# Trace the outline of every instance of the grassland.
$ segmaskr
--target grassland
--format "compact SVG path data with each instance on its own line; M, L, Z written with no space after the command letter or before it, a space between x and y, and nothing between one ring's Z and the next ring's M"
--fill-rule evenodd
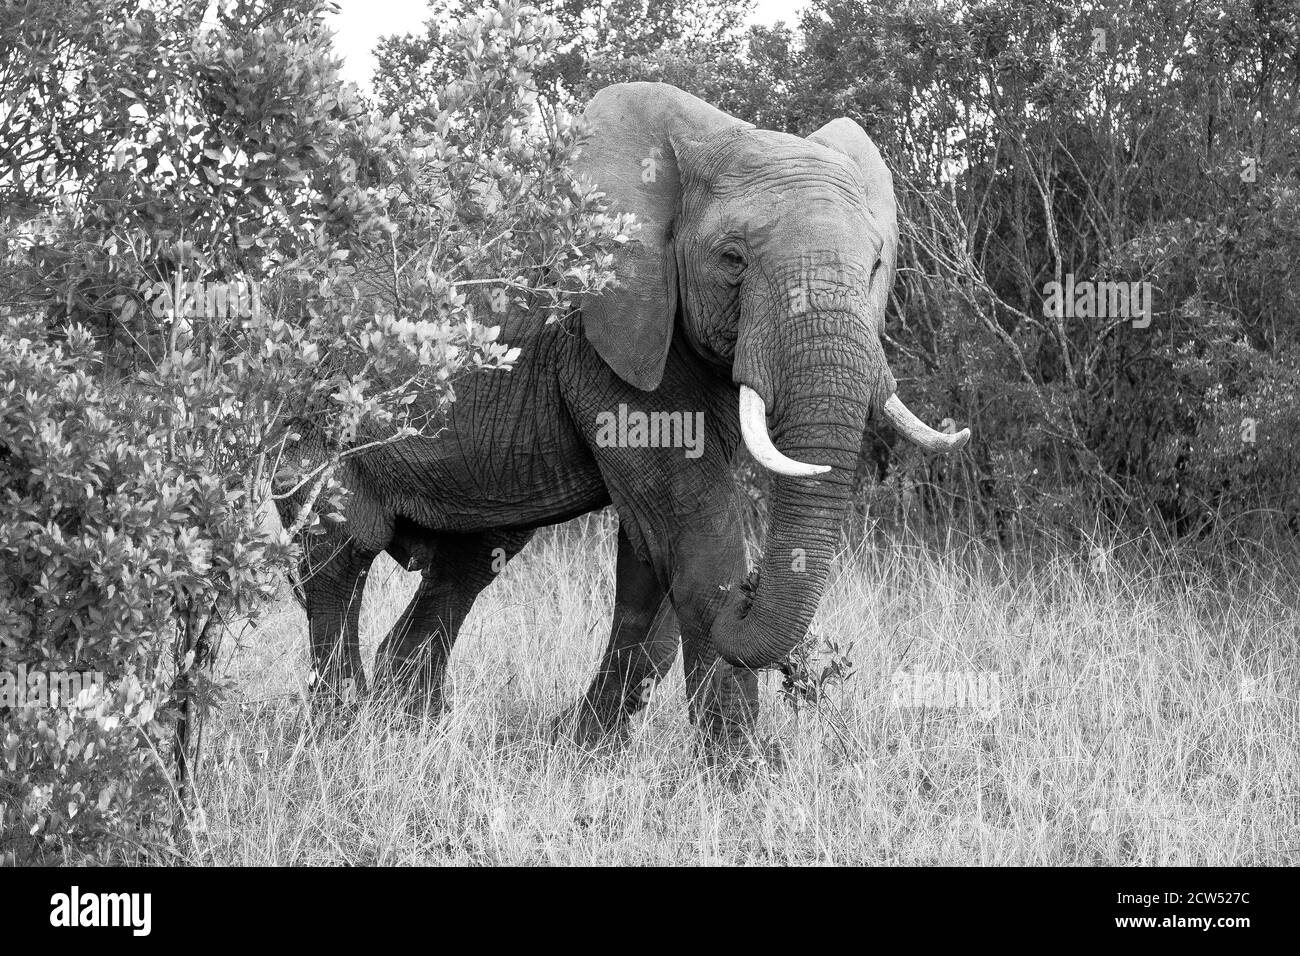
M313 726L300 699L308 669L303 612L288 599L222 661L239 686L236 700L210 728L197 789L203 811L193 861L239 864L1294 864L1300 854L1300 708L1297 703L1300 602L1294 578L1266 560L1200 564L1141 548L1103 549L1105 563L1062 552L1015 561L972 544L940 548L879 543L844 555L822 604L813 635L852 646L853 675L819 705L792 710L780 694L780 674L764 675L760 735L773 760L736 776L715 773L693 747L679 663L635 724L628 746L597 755L551 739L549 719L584 689L606 638L612 598L613 535L600 517L540 535L476 604L452 659L450 712L439 721L412 727L372 700L349 729L325 733ZM996 717L957 707L897 707L890 676L897 671L997 675L1001 691ZM414 578L382 558L367 589L362 634L367 660L411 592Z

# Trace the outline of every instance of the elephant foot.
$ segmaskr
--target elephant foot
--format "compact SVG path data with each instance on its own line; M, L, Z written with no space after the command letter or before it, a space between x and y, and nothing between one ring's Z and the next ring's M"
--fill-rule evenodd
M413 723L438 723L452 708L441 695L422 695L408 692L394 696L394 713Z
M389 706L392 713L414 723L437 722L451 709L440 686L428 686L420 681L413 683L403 680L387 678L376 686L372 699L379 699Z
M424 654L407 657L385 656L382 652L376 666L375 695L391 705L395 712L417 721L437 721L450 707L445 701L444 687L445 679L445 659L435 660Z
M767 748L757 735L756 728L757 705L744 694L734 693L716 695L711 703L697 707L692 715L697 732L697 754L714 767L732 770L750 770L765 771L772 760Z
M752 733L719 735L702 731L697 738L696 753L720 784L731 789L743 789L749 785L776 778L785 767L784 751L773 741L760 741Z
M552 720L551 728L552 738L557 741L566 741L590 751L619 749L627 743L630 727L630 714L621 708L595 705L583 698Z
M313 720L323 727L348 727L355 721L360 712L361 702L366 690L364 678L339 675L324 677L314 675L307 688L306 699Z

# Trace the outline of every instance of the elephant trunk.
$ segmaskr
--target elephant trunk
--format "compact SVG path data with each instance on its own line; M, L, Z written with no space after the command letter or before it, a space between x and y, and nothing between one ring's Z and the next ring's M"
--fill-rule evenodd
M829 576L832 559L839 546L841 524L848 507L855 467L868 412L892 393L893 383L878 342L860 341L817 350L823 360L807 359L785 375L772 412L778 426L773 430L780 452L768 434L764 405L756 390L742 385L742 433L756 459L773 471L766 542L759 569L731 593L713 624L711 638L717 652L733 666L764 668L786 657L808 630Z
M740 385L741 436L757 461L773 473L767 541L759 570L732 593L715 621L710 636L718 653L733 666L764 668L785 658L807 632L828 579L832 557L839 547L841 523L847 509L867 412L875 406L904 438L931 451L956 452L970 440L970 429L951 434L936 431L919 420L898 397L878 340L841 342L820 352L826 359L819 364L808 359L792 372L778 402L780 451L767 430L767 410L756 389Z

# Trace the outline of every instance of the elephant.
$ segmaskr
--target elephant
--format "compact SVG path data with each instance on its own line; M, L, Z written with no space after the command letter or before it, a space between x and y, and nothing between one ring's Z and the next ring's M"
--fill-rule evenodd
M366 687L357 634L360 595L370 563L382 550L422 576L417 592L377 651L375 681L406 695L407 706L437 713L448 656L475 597L539 529L613 504L617 517L616 597L609 642L587 692L565 714L581 740L621 732L682 649L691 720L708 739L734 741L749 734L757 711L757 671L782 661L806 634L829 576L868 415L880 414L906 439L931 451L956 452L971 434L937 432L918 419L899 397L879 338L895 270L898 229L892 177L870 137L850 118L835 119L805 138L759 129L667 84L631 82L601 89L584 112L590 131L577 170L606 194L614 211L634 213L641 230L614 255L615 284L582 302L574 319L548 325L527 316L506 319L500 338L523 351L511 372L478 372L459 385L438 432L376 447L345 462L346 520L305 544L301 577L315 674L326 693ZM732 466L741 443L772 476L766 540L757 569L747 567Z

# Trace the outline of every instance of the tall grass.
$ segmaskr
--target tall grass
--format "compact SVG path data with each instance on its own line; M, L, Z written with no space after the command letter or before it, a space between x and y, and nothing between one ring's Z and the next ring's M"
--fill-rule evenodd
M417 727L394 718L382 701L369 701L356 722L342 730L315 727L300 698L307 665L304 614L290 600L224 662L241 695L213 727L197 789L207 827L196 834L193 860L238 864L356 864L523 863L1281 864L1300 858L1300 724L1296 688L1300 608L1294 576L1274 562L1194 562L1157 548L1100 546L1082 555L1060 552L1012 560L973 544L936 547L878 541L843 557L822 604L813 637L851 645L854 674L821 704L792 710L779 692L780 675L765 674L759 735L773 759L738 774L717 774L693 747L679 664L640 717L626 748L590 753L551 739L549 719L585 689L606 638L612 598L613 538L608 520L598 517L541 535L479 599L452 657L450 714ZM992 717L968 707L898 707L891 678L897 671L997 675L1002 694ZM413 577L381 558L365 596L362 639L370 655L413 589Z

